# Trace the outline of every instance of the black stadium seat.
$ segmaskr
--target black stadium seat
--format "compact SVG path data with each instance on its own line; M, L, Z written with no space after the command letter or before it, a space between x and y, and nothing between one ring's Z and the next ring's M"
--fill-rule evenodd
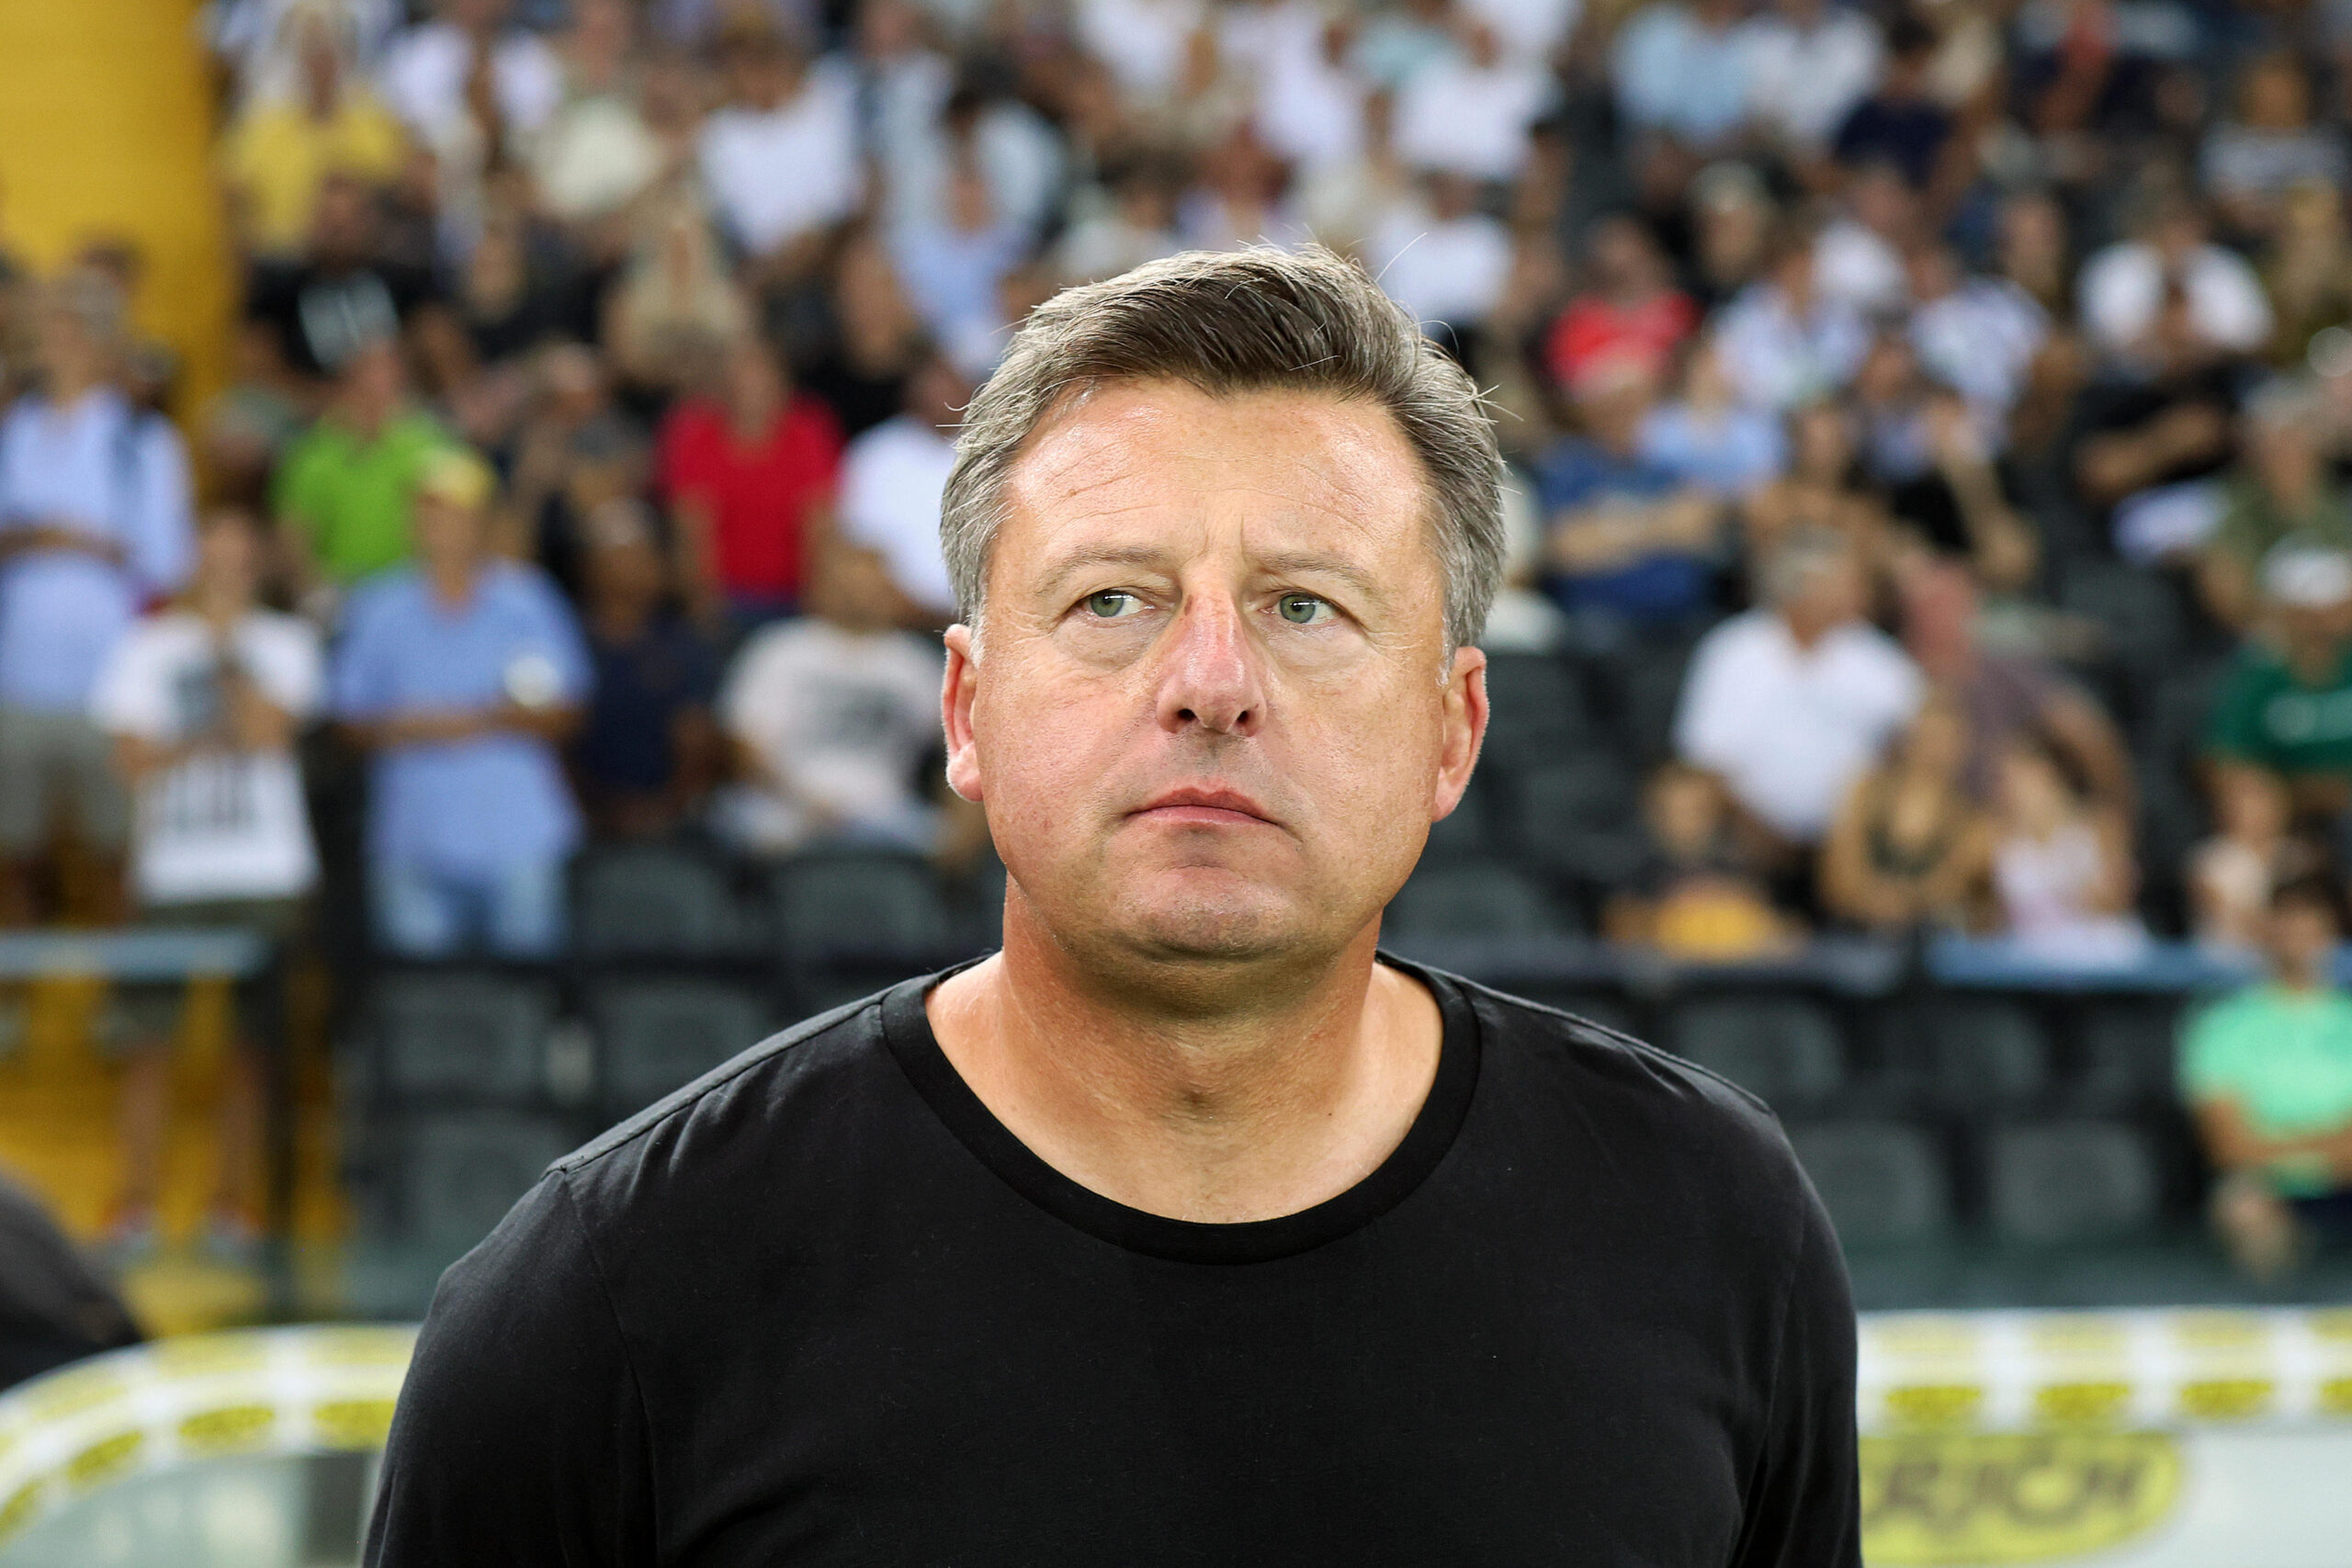
M739 920L725 869L708 858L683 850L654 846L599 850L582 858L575 872L574 945L582 954L593 957L639 956L701 958L728 952L739 947Z
M1952 1220L1951 1183L1936 1141L1921 1128L1903 1122L1856 1119L1792 1125L1789 1133L1792 1145L1830 1215L1842 1245L1849 1249L1917 1244L1941 1239Z
M401 1175L402 1218L409 1238L434 1252L449 1256L470 1247L490 1231L548 1166L578 1143L560 1121L509 1111L472 1110L420 1113L407 1120Z
M1384 933L1398 939L1480 937L1522 939L1564 933L1568 928L1541 890L1508 865L1490 862L1447 861L1423 863L1413 874L1388 908Z
M1484 751L1498 766L1507 769L1547 761L1568 754L1591 727L1577 673L1564 660L1546 654L1498 653L1489 657L1486 677L1491 716Z
M1726 994L1682 1003L1670 1018L1670 1049L1755 1094L1783 1115L1818 1106L1834 1097L1844 1083L1843 1055L1834 1020L1818 1005L1802 997Z
M1984 1170L1989 1226L1997 1241L2032 1247L2128 1239L2147 1233L2159 1218L2162 1183L2145 1139L2133 1126L2111 1121L2069 1120L2007 1125L1993 1129L1984 1145Z
M934 956L953 940L953 926L940 886L929 863L915 854L881 851L824 851L797 855L779 865L775 882L777 931L786 955L795 963L822 963L837 959Z
M662 1098L761 1040L771 1030L767 1004L758 994L720 982L695 979L648 978L607 982L591 990L586 1008L596 1040L603 1103L607 1115L617 1120Z
M552 992L538 982L491 976L458 974L403 974L379 980L370 1002L384 1088L402 1101L530 1102L539 1099L545 1086L545 1045L555 1010Z

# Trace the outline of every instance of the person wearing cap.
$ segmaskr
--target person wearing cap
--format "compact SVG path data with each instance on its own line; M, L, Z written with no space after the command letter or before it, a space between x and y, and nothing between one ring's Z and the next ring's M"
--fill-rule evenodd
M2287 784L2300 815L2334 816L2352 802L2352 553L2295 536L2280 543L2263 558L2260 580L2267 614L2266 633L2245 643L2219 696L2208 725L2207 751L2221 769L2256 768L2274 773Z
M423 469L413 501L416 565L386 571L354 593L331 680L331 708L356 744L372 755L367 850L377 941L399 955L433 956L480 949L512 956L545 956L564 938L563 865L580 833L580 816L565 781L556 747L572 732L591 685L590 660L579 626L553 583L539 569L490 555L487 519L497 484L488 466L469 450L436 452Z

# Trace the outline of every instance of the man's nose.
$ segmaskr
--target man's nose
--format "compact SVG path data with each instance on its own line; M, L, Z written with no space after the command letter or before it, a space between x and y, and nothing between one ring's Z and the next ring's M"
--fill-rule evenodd
M1180 613L1161 675L1159 715L1162 727L1173 731L1191 726L1219 734L1253 735L1263 722L1265 703L1260 652L1249 637L1244 610L1227 598L1187 597Z

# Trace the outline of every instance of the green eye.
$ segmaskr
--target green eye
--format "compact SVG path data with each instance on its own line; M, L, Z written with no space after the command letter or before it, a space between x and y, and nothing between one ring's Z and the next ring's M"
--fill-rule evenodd
M1325 606L1325 602L1312 595L1294 593L1282 596L1277 603L1278 612L1285 621L1299 625L1306 625L1314 622Z
M1120 618L1136 603L1135 595L1125 592L1114 590L1096 592L1089 596L1085 603L1089 612L1099 618L1106 619Z

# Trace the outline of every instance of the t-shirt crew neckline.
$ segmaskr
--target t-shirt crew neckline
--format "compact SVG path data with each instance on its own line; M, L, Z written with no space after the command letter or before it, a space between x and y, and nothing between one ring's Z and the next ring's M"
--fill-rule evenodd
M955 1069L935 1039L923 1005L927 991L955 970L902 983L884 995L881 1010L885 1041L917 1091L954 1135L985 1166L1024 1199L1071 1226L1121 1248L1164 1260L1197 1264L1261 1264L1309 1251L1358 1231L1403 1201L1432 1173L1453 1146L1467 1114L1479 1074L1480 1043L1476 1015L1458 987L1417 966L1383 954L1379 960L1427 987L1439 1004L1442 1021L1439 1063L1429 1094L1403 1139L1379 1167L1354 1186L1308 1209L1266 1220L1225 1224L1177 1220L1135 1209L1090 1190L1049 1165L1000 1122Z

